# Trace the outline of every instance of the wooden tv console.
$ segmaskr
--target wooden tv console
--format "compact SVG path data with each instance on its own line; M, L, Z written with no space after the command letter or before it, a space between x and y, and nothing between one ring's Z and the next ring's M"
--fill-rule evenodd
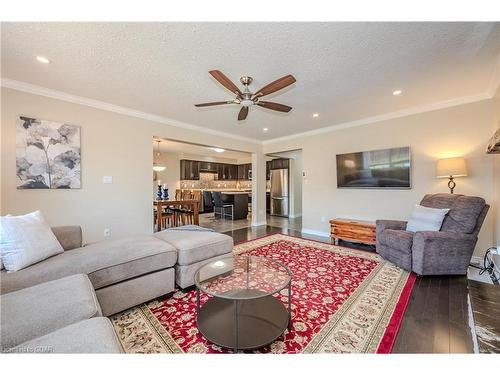
M338 241L341 240L358 243L362 243L372 245L376 244L376 227L374 222L339 218L336 219L330 220L331 230L331 238L333 243L338 244Z

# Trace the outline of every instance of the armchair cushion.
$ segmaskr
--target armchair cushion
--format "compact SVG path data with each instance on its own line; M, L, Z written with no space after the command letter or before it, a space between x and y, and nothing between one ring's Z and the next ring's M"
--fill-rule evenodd
M412 267L413 271L420 275L459 274L466 274L467 270L477 239L474 235L449 232L424 231L415 233L413 241L413 252Z
M486 205L486 202L480 197L467 196L455 194L429 194L424 196L421 202L421 205L433 208L449 208L450 210L443 222L441 229L443 231L450 231L458 233L472 233L476 227L479 217Z

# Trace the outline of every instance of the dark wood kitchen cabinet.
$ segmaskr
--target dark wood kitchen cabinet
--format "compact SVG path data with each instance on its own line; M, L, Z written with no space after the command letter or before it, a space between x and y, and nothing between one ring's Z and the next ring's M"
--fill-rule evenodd
M252 164L250 163L246 164L242 164L237 166L238 174L238 180L251 180L251 176Z
M200 164L200 172L218 173L218 167L219 163L206 161L201 161Z
M281 169L288 169L289 167L289 159L280 158L278 159L274 159L271 161L270 162L270 170Z
M238 167L237 165L229 164L225 164L219 163L218 166L217 170L218 176L218 180L236 180L238 177Z
M281 158L277 158L279 159L275 159L266 162L266 180L270 180L271 178L271 172L272 170L281 169L289 169L289 159Z
M181 160L180 163L180 179L183 180L199 180L200 165L200 161L185 160Z
M252 164L250 163L241 165L220 163L204 161L184 160L180 160L180 180L200 180L200 172L205 173L217 173L217 179L222 181L227 180L251 180L251 170Z

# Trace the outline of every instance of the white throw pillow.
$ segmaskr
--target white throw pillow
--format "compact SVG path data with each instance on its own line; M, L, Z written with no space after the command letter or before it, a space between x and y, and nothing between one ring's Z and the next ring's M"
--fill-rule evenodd
M63 252L63 248L44 219L40 211L36 211L30 214L19 216L10 216L0 217L0 239L1 255L4 266L8 272L14 272L52 256Z
M4 246L0 246L0 271L4 269L4 265L2 259L2 247ZM12 215L8 214L7 213L6 217L10 217ZM1 241L1 237L0 237L0 241ZM1 231L1 227L0 229ZM0 235L1 236L1 232ZM1 245L1 242L0 243Z
M439 209L431 208L419 205L415 205L411 215L410 219L407 224L406 230L411 232L426 231L440 231L444 218L449 211L449 209Z

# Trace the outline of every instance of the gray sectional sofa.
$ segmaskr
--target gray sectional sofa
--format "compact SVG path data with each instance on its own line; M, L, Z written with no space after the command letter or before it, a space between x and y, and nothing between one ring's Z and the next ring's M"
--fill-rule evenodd
M122 353L122 348L110 321L102 316L101 308L89 279L86 275L77 274L8 293L0 296L1 311L0 322L1 326L0 347L2 352L24 353Z
M80 226L51 228L65 251L19 271L9 273L2 269L0 275L0 292L2 350L36 339L36 346L42 346L42 340L48 340L57 351L89 352L91 348L83 342L70 341L66 335L89 333L95 330L95 334L100 337L103 344L94 346L97 351L117 352L113 345L114 339L110 332L111 323L105 317L174 291L176 279L180 288L187 288L194 284L194 273L202 265L216 258L230 256L233 248L233 240L229 236L192 226L184 230L167 230L151 235L142 235L116 240L103 241L82 247L82 234ZM37 310L25 309L30 306L40 306ZM23 309L31 312L26 316L22 315Z

